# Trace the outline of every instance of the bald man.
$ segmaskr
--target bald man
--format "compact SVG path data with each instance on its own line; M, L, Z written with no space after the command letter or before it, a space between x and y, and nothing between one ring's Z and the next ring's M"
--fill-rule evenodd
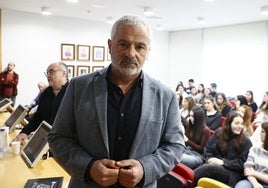
M18 74L14 72L15 65L14 62L9 62L6 69L2 72L0 74L0 100L7 98L13 101L12 106L15 106L16 97L18 92L17 90L17 86L19 81L19 76Z

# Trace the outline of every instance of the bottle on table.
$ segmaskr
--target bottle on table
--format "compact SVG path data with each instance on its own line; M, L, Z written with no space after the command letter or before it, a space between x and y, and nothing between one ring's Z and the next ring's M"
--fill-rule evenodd
M7 152L8 150L7 135L5 128L1 128L0 133L0 158L3 158Z

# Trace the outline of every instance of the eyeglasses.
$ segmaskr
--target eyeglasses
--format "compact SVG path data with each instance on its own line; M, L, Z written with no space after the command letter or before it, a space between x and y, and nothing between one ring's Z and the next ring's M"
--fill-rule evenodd
M62 71L60 70L49 69L49 71L48 69L45 73L44 71L45 76L52 75L53 75L58 71Z

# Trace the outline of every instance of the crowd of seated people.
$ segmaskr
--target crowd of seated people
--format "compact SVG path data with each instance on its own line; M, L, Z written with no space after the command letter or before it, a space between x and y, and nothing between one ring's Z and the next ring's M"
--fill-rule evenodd
M263 124L268 124L268 91L264 93L263 100L259 107L255 101L251 90L247 90L244 95L236 95L231 102L222 92L216 92L215 97L211 95L211 87L206 89L202 83L203 92L197 92L200 96L187 95L194 99L195 103L191 110L188 109L188 118L182 118L183 125L185 129L185 143L187 148L181 159L181 163L187 166L194 171L195 176L195 180L194 184L197 185L198 180L203 177L209 177L233 187L237 184L237 188L244 187L263 187L267 186L268 166L268 152L262 135L265 134L265 129ZM249 159L256 163L256 158L252 160L251 151L255 157L259 157L254 154L260 150L262 154L260 159L265 161L265 165L255 164L249 164ZM205 119L203 119L201 114L198 110L204 111ZM223 124L221 118L225 120ZM214 121L218 123L213 124Z

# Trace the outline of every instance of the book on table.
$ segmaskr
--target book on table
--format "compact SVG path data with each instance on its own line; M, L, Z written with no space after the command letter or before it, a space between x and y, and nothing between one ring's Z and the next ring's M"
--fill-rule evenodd
M28 179L24 187L25 188L62 188L63 177L52 177L48 178L42 178L32 179Z

